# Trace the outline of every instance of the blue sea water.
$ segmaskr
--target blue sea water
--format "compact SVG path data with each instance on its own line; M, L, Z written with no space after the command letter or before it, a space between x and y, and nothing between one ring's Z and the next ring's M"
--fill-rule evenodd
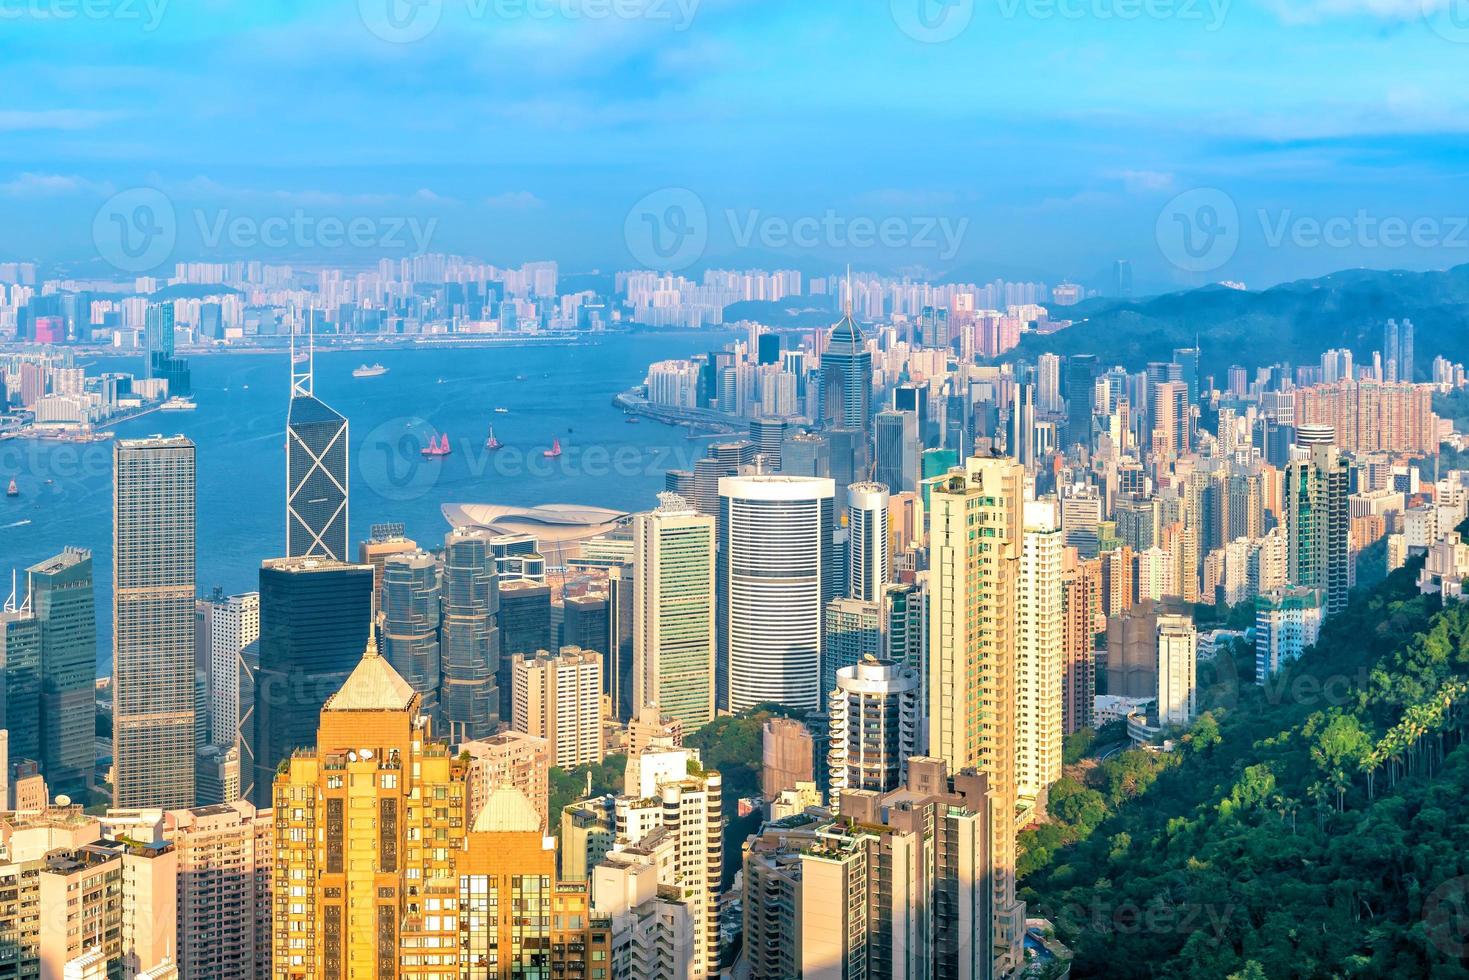
M651 507L667 469L690 466L705 451L706 441L687 439L685 430L647 420L629 425L610 399L642 380L649 362L719 348L730 338L725 334L612 335L583 346L317 352L315 378L316 396L350 420L350 528L352 549L378 522L402 522L408 535L426 546L438 545L449 528L440 511L442 503L590 504L630 510ZM150 414L116 426L118 438L180 433L195 441L197 448L197 585L202 595L219 586L229 593L255 590L260 561L284 554L284 429L289 391L289 368L285 354L234 354L192 356L196 412ZM0 444L0 483L16 478L22 496L0 500L0 575L28 566L72 545L93 550L97 577L99 672L110 672L111 619L112 443L76 445L16 440ZM441 460L424 459L419 452L431 436L448 434L454 454ZM139 361L103 358L88 363L88 372L140 369ZM365 360L382 363L390 373L376 378L353 379L351 371ZM505 448L493 453L482 448L490 425ZM551 460L541 456L559 438L563 454Z

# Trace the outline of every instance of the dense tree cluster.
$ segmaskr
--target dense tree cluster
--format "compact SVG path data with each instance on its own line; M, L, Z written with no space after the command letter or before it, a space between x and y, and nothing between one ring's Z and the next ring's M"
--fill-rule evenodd
M1207 708L1172 754L1128 751L1052 787L1049 808L1053 823L1026 831L1022 839L1023 896L1077 952L1074 976L1117 976L1118 963L1139 977L1469 976L1469 749L1460 744L1469 714L1469 607L1417 595L1415 561L1368 591L1358 591L1347 611L1327 623L1317 647L1279 676L1255 685L1245 651L1217 666L1206 685Z

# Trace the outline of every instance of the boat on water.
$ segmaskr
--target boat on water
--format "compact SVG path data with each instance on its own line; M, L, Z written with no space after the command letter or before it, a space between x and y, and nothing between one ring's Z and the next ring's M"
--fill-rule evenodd
M493 411L497 414L509 414L509 409L505 407L496 407Z
M163 402L159 407L160 411L166 411L170 412L179 411L194 411L197 407L197 403L187 397L181 396L174 396Z
M305 352L299 352L292 356L292 363L297 364L306 363L309 359L309 354Z
M543 451L543 457L548 458L554 458L562 455L562 449L558 438L553 438L553 445L551 449Z
M444 457L452 454L452 449L447 434L444 434L441 439L437 442L431 437L428 445L421 450L421 455L425 457Z
M625 417L625 424L640 424L642 420L638 417L628 413Z
M491 451L501 449L503 444L496 437L494 432L493 425L489 426L487 438L484 444L484 448Z
M18 497L20 494L19 488L16 480L13 477L9 482L6 492L6 497Z
M383 376L390 370L378 362L371 365L364 364L353 370L352 375L355 378L365 378Z

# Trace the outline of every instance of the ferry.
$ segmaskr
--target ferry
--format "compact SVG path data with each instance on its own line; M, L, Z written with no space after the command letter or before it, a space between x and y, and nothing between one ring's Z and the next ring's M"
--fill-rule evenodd
M389 369L379 363L375 363L371 365L364 364L353 370L352 375L355 378L367 378L385 375Z
M500 449L504 445L496 438L492 424L489 428L487 438L484 444L484 448L491 451Z
M18 497L20 493L18 485L15 479L13 477L9 482L6 492L6 497Z
M181 396L175 396L166 400L159 406L159 410L168 412L183 411L194 411L197 407L197 403L187 397Z
M496 407L494 410L495 414L509 414L509 409L505 407Z
M444 457L452 454L452 449L447 434L444 434L438 443L431 437L429 441L429 445L421 450L421 455L427 457Z
M305 352L299 352L293 355L292 360L292 364L299 364L306 363L309 359L309 354Z
M543 457L548 458L554 458L562 455L562 449L559 442L559 438L553 438L553 445L551 449L543 451Z

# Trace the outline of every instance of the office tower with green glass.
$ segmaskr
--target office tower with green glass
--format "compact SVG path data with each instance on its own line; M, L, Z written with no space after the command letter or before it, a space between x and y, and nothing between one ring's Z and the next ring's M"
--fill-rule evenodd
M53 793L64 793L79 799L92 784L95 761L94 738L95 729L96 615L92 554L86 549L68 548L60 554L27 568L33 614L40 621L42 636L40 747L42 771Z

